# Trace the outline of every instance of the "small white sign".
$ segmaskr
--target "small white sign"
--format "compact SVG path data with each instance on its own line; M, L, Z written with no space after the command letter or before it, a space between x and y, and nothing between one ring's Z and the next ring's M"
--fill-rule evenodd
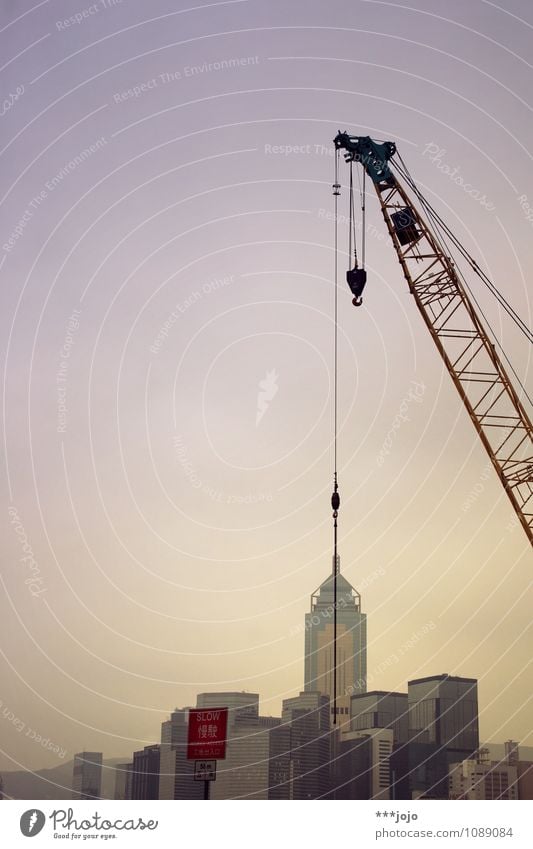
M198 781L212 781L216 780L216 760L196 760L195 762L194 779Z

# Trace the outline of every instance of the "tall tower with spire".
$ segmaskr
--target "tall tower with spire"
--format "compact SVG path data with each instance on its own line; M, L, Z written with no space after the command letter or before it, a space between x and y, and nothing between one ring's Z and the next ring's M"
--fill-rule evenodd
M367 663L366 614L361 612L361 596L340 572L340 556L334 555L332 572L311 596L311 611L305 615L305 660L304 691L317 691L329 697L332 724L334 716L334 703L336 702L336 724L341 727L350 719L350 697L366 692ZM335 601L335 582L337 599L336 608L337 643L335 652L334 627ZM335 654L337 671L335 676ZM336 683L336 700L334 697Z

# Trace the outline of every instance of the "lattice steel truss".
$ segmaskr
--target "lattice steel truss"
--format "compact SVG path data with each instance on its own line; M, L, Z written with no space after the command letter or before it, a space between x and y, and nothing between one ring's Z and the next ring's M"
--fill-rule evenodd
M485 448L531 544L533 544L533 429L529 418L495 348L482 324L450 258L445 252L395 175L390 173L384 181L374 181L385 222L411 293Z

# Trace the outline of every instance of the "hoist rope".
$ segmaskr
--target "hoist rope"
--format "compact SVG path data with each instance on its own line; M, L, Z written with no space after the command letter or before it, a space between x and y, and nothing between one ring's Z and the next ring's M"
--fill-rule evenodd
M334 632L333 637L333 724L336 725L337 717L337 570L338 557L337 552L337 519L339 503L337 473L337 441L338 419L338 198L340 194L340 185L338 179L339 151L335 152L335 179L333 187L334 205L334 432L333 436L334 442L334 472L332 500L333 516L333 625Z
M361 197L362 228L361 241L362 268L365 269L366 243L366 169L363 167L363 175Z
M359 169L357 169L360 202L361 214L361 265L362 269L365 269L366 244L366 194L365 196L366 188L366 170L363 166L362 171L362 182ZM355 225L354 227L354 233L355 231Z
M337 399L338 352L338 199L340 192L340 186L338 179L339 152L336 150L335 163L335 180L333 188L334 202L334 487L337 483L337 410L338 406Z
M349 236L348 259L348 267L352 268L352 241L353 243L353 260L354 268L358 266L357 248L355 224L354 197L353 182L353 162L350 162L349 202Z

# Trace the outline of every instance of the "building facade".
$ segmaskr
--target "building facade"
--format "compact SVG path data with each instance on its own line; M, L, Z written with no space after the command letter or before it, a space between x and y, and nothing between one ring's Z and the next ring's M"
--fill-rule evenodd
M390 800L391 796L391 757L393 750L393 731L389 728L374 728L364 731L340 731L335 756L332 762L332 791L331 798L342 799L373 799Z
M148 746L144 747L144 749L134 752L131 773L131 799L159 799L160 757L161 747L157 744Z
M337 725L349 724L350 712L350 699L352 695L366 692L367 661L366 615L361 612L361 597L341 573L337 573ZM305 691L322 693L330 699L330 712L333 713L334 657L334 576L330 574L311 597L311 611L305 615L305 653L304 686Z
M448 775L450 764L473 758L479 747L477 680L443 674L415 680L408 682L409 728L409 775L412 798L426 798L447 799L449 786Z
M331 732L329 697L319 692L304 691L296 697L284 700L282 704L282 725L289 728L289 780L284 798L304 800L326 798L330 791Z
M161 734L159 788L159 799L203 799L203 783L194 780L194 762L187 759L188 716L189 708L180 709L176 708L171 715L170 719L162 723Z
M287 729L281 727L282 721L280 717L266 717L259 714L259 695L243 692L213 692L199 694L197 698L197 709L228 708L226 758L217 760L216 780L210 783L210 799L256 799L285 798L288 791L289 759L288 749L290 742ZM194 779L194 760L187 760L188 708L174 711L170 719L162 724L159 787L159 799L203 799L204 783Z
M409 737L409 722L408 697L407 693L384 691L373 691L363 694L351 696L351 730L389 729L393 730L394 745L407 744Z
M120 800L131 799L131 772L133 768L133 762L116 763L115 770L114 800Z
M505 761L511 766L517 766L519 758L519 745L517 741L509 740L504 743L505 753Z
M219 707L228 707L226 758L217 762L217 779L211 784L210 793L211 799L268 799L274 749L274 739L271 732L281 724L281 718L260 716L259 711L259 695L255 693L240 692L200 693L197 698L197 707L204 709ZM275 755L279 762L282 752L278 751Z
M518 786L517 765L511 766L504 761L490 761L482 756L451 764L449 768L449 799L478 800L513 800L518 798Z
M407 693L384 691L372 691L368 693L352 696L351 701L351 719L350 730L365 733L372 733L378 729L391 730L393 735L392 748L389 759L390 763L390 784L389 795L391 799L410 799L408 746L409 736L409 721L408 698Z
M521 800L533 800L533 761L523 761L519 760L517 764L518 786L518 798Z
M102 769L102 752L82 752L75 754L74 759L72 786L72 798L77 800L90 799L99 799L101 795Z

